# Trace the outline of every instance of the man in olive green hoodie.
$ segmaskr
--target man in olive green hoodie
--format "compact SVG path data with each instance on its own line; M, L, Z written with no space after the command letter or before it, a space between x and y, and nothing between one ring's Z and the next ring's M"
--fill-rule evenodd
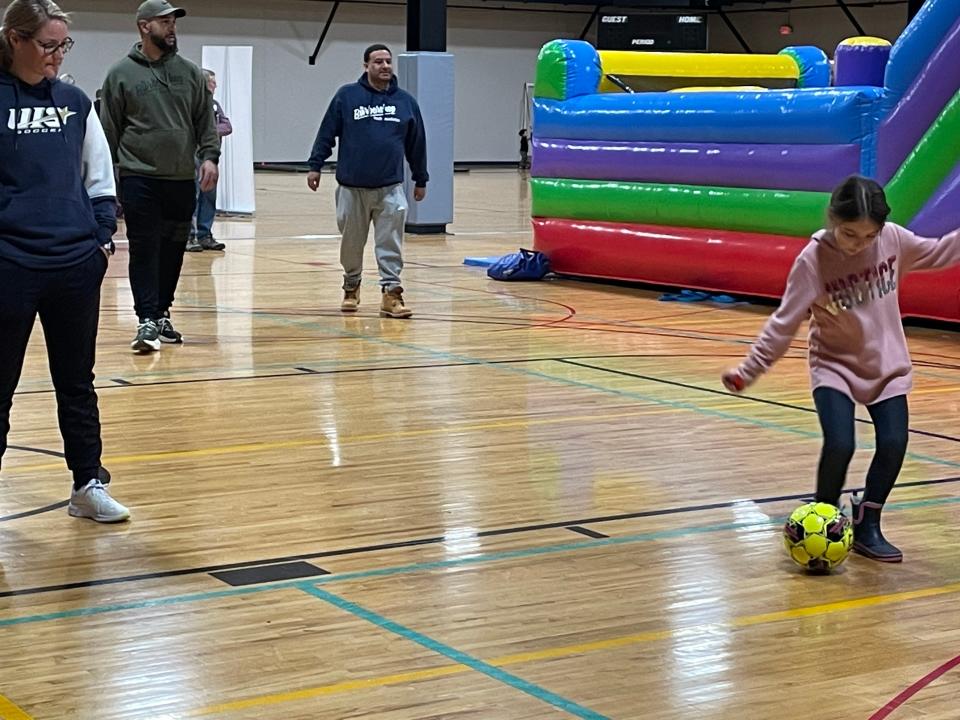
M182 335L173 328L169 312L178 282L196 201L195 156L200 158L200 189L211 190L218 180L219 145L210 94L200 68L177 54L176 20L187 13L166 0L148 0L139 6L136 18L141 41L121 60L110 69L102 87L101 121L120 175L120 193L129 244L129 275L139 323L131 348L138 353L158 351L162 342L182 343Z

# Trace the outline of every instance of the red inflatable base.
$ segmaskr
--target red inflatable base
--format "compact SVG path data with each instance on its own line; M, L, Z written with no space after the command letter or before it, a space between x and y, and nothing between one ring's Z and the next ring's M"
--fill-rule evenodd
M568 275L640 282L763 297L781 298L787 276L796 256L810 239L804 238L697 228L681 228L555 219L533 218L534 248L550 257L552 271ZM960 322L960 266L943 271L911 273L907 276L900 290L901 311L904 316Z

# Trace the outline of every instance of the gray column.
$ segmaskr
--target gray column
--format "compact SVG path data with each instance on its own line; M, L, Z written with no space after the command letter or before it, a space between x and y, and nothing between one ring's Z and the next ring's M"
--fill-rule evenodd
M413 200L413 184L407 166L405 186L410 208L407 217L406 232L424 234L443 234L447 224L453 221L454 114L454 55L443 52L412 52L399 55L397 72L398 84L417 100L423 116L426 135L429 181L425 200L419 203Z

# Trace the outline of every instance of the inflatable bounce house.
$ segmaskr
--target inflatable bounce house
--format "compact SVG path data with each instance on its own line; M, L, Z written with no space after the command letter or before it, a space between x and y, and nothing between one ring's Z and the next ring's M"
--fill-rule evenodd
M928 0L894 44L867 36L845 40L836 50L833 67L822 49L792 46L773 56L600 51L583 41L554 40L542 48L538 61L534 100L532 188L534 247L548 255L556 273L615 279L779 298L794 258L823 223L832 188L851 173L873 177L884 185L893 211L890 219L924 236L939 236L960 225L960 0ZM960 322L960 269L908 275L900 291L903 315Z

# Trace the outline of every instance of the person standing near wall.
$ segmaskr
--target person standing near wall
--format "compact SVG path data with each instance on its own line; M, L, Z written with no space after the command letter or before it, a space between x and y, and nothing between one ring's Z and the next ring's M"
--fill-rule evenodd
M190 252L201 252L205 250L221 251L225 250L225 245L214 238L212 232L212 226L216 215L217 187L204 191L200 189L200 170L201 164L199 156L197 162L197 206L195 211L190 239L185 249ZM218 140L222 150L222 139L233 132L232 124L220 105L213 97L217 87L216 75L212 70L203 69L203 74L206 81L213 105Z
M527 128L524 128L519 131L520 145L520 158L519 169L524 170L530 168L529 149L529 140Z
M381 289L380 316L409 319L413 312L404 303L399 277L403 267L402 242L408 205L403 186L404 157L409 164L415 185L414 199L418 202L424 199L428 180L425 131L419 107L414 97L399 88L392 70L392 54L386 45L376 44L366 48L363 57L364 73L357 82L341 87L334 96L321 123L309 160L308 187L315 192L319 186L322 166L329 157L338 138L340 142L336 178L339 185L336 192L337 223L342 235L340 256L344 272L342 312L356 312L359 306L363 255L370 223L374 223L374 237Z
M130 252L129 273L139 328L130 348L139 353L159 351L161 343L182 343L184 337L174 329L170 316L196 203L195 156L200 157L199 183L201 192L214 188L218 179L219 148L212 101L200 68L177 54L176 20L185 16L186 10L172 6L168 0L147 0L140 5L135 18L141 39L122 60L111 68L103 84L101 118L113 157L119 166L121 194Z

